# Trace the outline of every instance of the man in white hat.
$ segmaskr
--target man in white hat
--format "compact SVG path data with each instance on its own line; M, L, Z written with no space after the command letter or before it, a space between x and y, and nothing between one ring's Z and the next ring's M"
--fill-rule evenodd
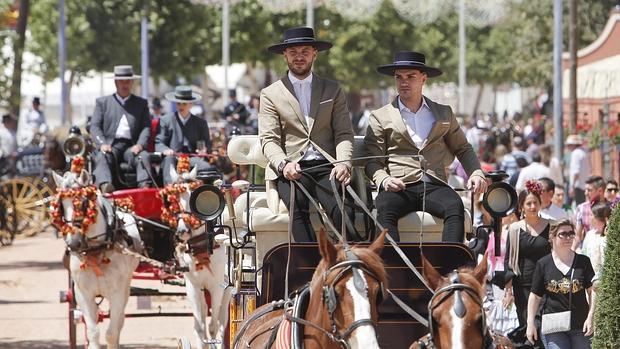
M149 173L150 169L148 154L145 150L148 144L150 120L148 102L142 98L132 94L133 80L139 79L140 75L134 75L132 67L127 65L114 66L114 80L117 92L111 95L97 98L90 131L98 151L95 154L95 168L94 173L96 185L104 192L110 192L114 190L112 169L117 169L120 162L127 162L135 168L139 187L150 187Z
M156 151L161 152L165 155L162 165L164 184L169 184L173 182L170 171L171 169L176 167L177 159L175 154L190 154L205 155L210 152L211 144L209 128L207 121L191 113L190 110L195 101L199 101L202 97L197 93L193 92L190 86L177 86L174 91L165 94L165 98L169 101L175 103L177 111L166 115L160 119L159 130L155 142ZM212 169L216 169L207 162L205 157L190 157L190 167L197 167L197 171Z
M412 211L421 211L424 203L427 212L444 220L442 240L452 242L464 242L464 205L458 194L447 184L446 169L457 156L469 176L467 187L478 193L484 193L487 187L487 183L476 154L467 140L450 107L436 103L423 95L423 87L427 79L441 75L442 70L426 65L425 54L411 51L396 52L394 62L377 68L379 73L393 77L399 94L394 101L371 113L368 128L364 141L367 155L376 157L367 161L365 169L367 176L375 182L379 191L376 202L378 220L395 240L399 239L398 220Z
M570 154L569 177L569 195L576 203L578 205L582 203L586 200L585 191L586 180L591 174L591 169L588 153L583 149L582 145L584 141L580 135L573 134L568 136L565 143L567 149Z

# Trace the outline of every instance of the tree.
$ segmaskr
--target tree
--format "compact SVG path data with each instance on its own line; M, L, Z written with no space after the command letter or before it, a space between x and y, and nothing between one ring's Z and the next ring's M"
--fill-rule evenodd
M607 243L604 255L604 262L600 284L597 291L596 307L595 312L596 335L593 340L593 348L600 349L608 349L617 348L618 343L620 343L620 308L620 240L620 204L613 211L607 225Z
M13 42L14 61L10 91L10 99L9 97L10 110L13 115L19 115L21 96L21 84L22 62L25 43L26 33L30 3L30 0L19 0L19 15L16 28L16 36Z

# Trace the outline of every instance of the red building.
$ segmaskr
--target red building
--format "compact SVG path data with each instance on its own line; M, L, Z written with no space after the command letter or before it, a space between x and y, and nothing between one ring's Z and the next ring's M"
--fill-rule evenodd
M611 13L605 28L596 40L586 47L577 52L577 121L578 129L587 139L591 149L591 161L593 174L601 174L607 179L613 178L617 180L620 178L619 151L620 135L616 133L620 131L620 9L616 8ZM565 52L563 56L563 105L565 125L567 125L570 109L568 97L569 93L569 54ZM596 134L602 136L597 139Z

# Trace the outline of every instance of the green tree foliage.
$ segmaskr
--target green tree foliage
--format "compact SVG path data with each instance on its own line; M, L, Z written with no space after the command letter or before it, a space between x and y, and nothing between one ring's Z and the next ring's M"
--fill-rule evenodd
M600 349L609 349L616 348L620 342L620 306L620 262L620 204L613 211L608 223L607 238L607 244L605 252L605 260L602 275L602 279L597 291L595 318L596 334L593 341L593 348Z

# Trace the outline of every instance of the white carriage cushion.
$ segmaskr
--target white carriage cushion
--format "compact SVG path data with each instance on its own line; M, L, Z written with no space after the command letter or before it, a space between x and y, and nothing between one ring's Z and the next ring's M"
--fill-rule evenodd
M255 232L287 232L289 215L283 201L279 198L274 180L266 182L266 193L252 193L250 207L250 222L246 222L246 214L241 217L237 217L237 221L242 222ZM233 136L228 145L228 153L231 160L236 164L265 166L269 163L262 153L259 136L254 135ZM399 229L402 241L413 241L406 237L412 234L418 234L422 221L422 212L413 212L399 220ZM430 234L424 237L424 241L440 241L443 221L427 213L424 216L424 231ZM365 161L361 160L354 162L353 177L358 184L364 180L363 168ZM472 224L469 209L469 198L464 198L465 210L465 233L471 232ZM354 157L363 156L363 137L356 135L354 145ZM244 212L247 205L247 197L243 194L235 201L235 212ZM315 209L311 207L312 217L314 226L319 227L318 218ZM356 226L363 230L363 217L356 217ZM365 186L357 186L356 192L364 197ZM224 222L228 221L227 210L224 210ZM434 238L432 233L439 234ZM415 241L419 238L411 236ZM377 193L373 192L373 199Z

